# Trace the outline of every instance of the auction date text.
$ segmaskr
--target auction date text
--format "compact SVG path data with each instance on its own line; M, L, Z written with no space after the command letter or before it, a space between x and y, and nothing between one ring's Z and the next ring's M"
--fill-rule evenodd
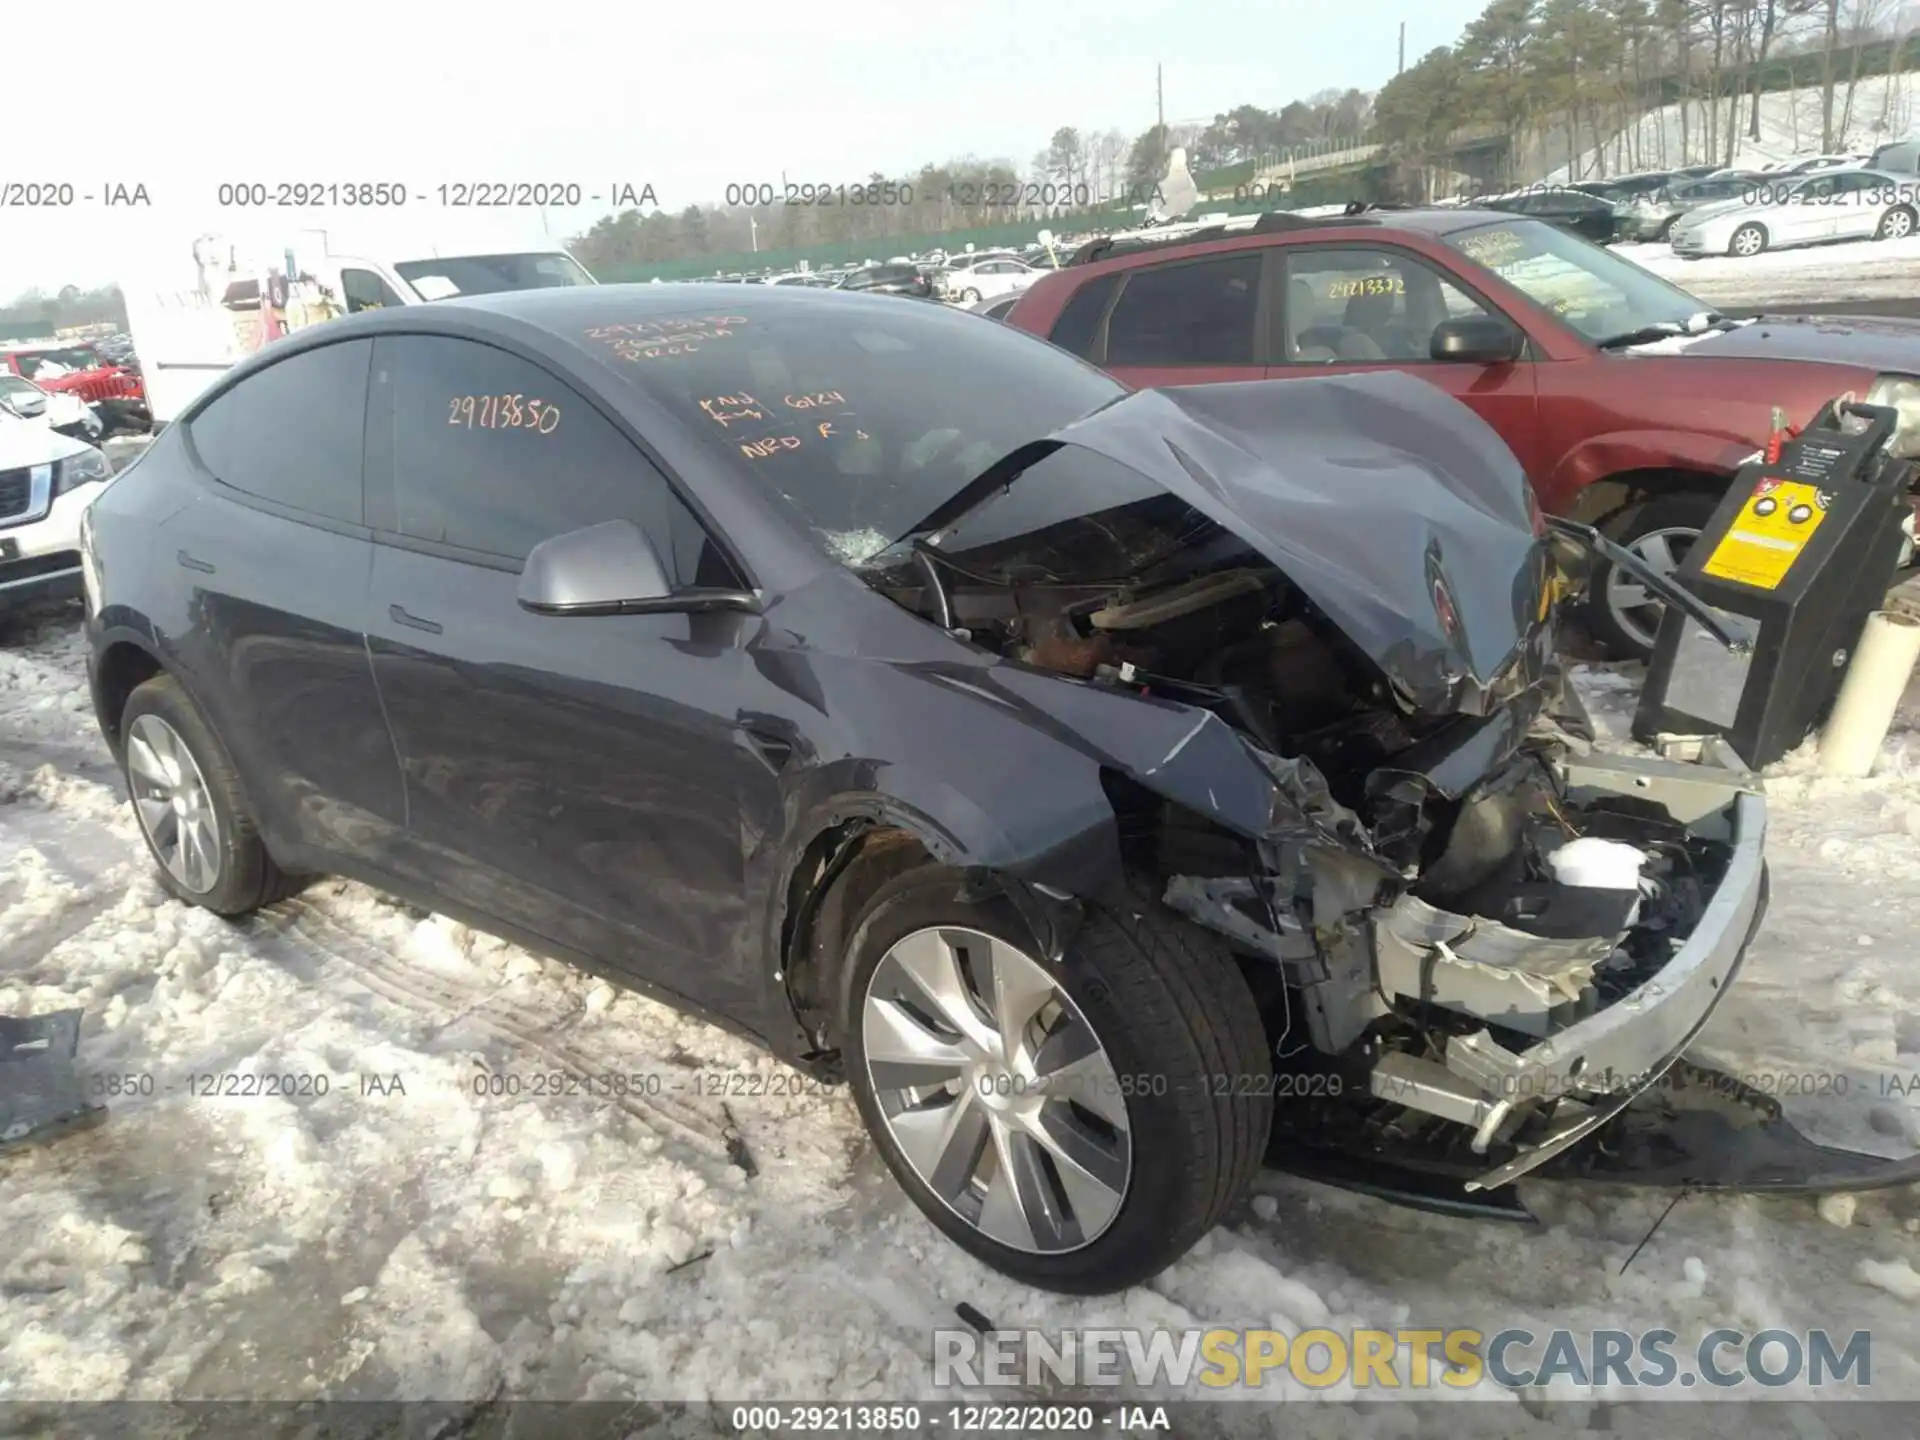
M143 182L103 181L88 185L78 185L66 180L44 179L40 180L0 180L0 209L62 209L93 204L116 207L149 207L151 198Z

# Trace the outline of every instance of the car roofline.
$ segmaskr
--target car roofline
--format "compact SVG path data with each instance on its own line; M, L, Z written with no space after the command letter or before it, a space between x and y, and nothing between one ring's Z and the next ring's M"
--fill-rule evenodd
M1278 234L1309 233L1358 228L1379 228L1439 237L1484 222L1481 211L1464 207L1389 204L1355 201L1338 214L1307 215L1281 210L1231 217L1222 221L1182 226L1178 234L1126 232L1097 237L1081 245L1058 266L1062 270L1145 254L1155 254L1251 237ZM1394 225L1395 217L1428 216L1430 223L1419 227ZM1485 212L1496 218L1501 212Z

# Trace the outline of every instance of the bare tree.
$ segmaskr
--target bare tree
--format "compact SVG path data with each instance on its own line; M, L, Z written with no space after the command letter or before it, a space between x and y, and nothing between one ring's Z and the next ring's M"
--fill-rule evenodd
M1847 17L1847 38L1850 48L1849 70L1839 130L1833 141L1833 149L1844 145L1852 128L1855 97L1860 75L1863 49L1876 33L1881 23L1898 0L1851 0ZM1894 83L1890 72L1885 81L1889 87Z
M1822 111L1821 150L1829 153L1834 147L1834 102L1835 58L1840 32L1840 13L1842 0L1821 0L1823 11L1822 67L1821 71Z

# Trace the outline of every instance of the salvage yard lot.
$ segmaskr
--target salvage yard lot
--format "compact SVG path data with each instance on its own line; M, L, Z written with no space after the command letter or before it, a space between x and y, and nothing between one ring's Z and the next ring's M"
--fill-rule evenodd
M928 1395L930 1336L965 1301L1004 1326L1475 1326L1669 1328L1688 1338L1715 1327L1872 1330L1874 1395L1920 1399L1920 1193L1898 1189L1820 1213L1807 1199L1687 1197L1622 1274L1669 1195L1530 1186L1542 1229L1434 1217L1272 1175L1242 1212L1152 1285L1094 1301L1042 1295L992 1274L944 1240L887 1178L844 1091L823 1091L721 1031L350 883L327 881L239 926L163 897L88 709L77 609L55 607L8 626L0 667L0 1014L85 1006L82 1065L125 1088L103 1127L9 1159L0 1170L0 1398L893 1398ZM1910 956L1920 914L1920 698L1911 694L1873 781L1823 781L1796 755L1771 779L1773 908L1738 986L1701 1048L1729 1070L1845 1075L1860 1123L1896 1152L1920 1143L1920 1099L1900 1083L1920 1070L1920 974ZM1635 675L1589 668L1581 683L1604 728L1622 735ZM204 1076L292 1076L299 1095L206 1095ZM1355 1425L1406 1434L1405 1422L1372 1410ZM1553 1433L1515 1406L1511 1433ZM1820 1116L1788 1103L1794 1118L1818 1133ZM1269 1393L1306 1394L1277 1376Z

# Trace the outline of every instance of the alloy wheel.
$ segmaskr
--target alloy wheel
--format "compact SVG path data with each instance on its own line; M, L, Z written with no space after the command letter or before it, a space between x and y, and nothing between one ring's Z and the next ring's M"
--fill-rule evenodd
M1606 590L1607 605L1616 623L1636 644L1649 652L1655 645L1665 603L1654 597L1644 584L1619 567L1610 567ZM1690 527L1669 527L1652 530L1622 544L1662 576L1672 574L1701 533Z
M1912 233L1914 226L1914 218L1911 212L1899 208L1888 213L1881 222L1881 234L1888 239L1901 239Z
M1764 248L1765 240L1764 234L1756 227L1748 226L1741 229L1733 236L1732 247L1735 254L1742 257L1750 257L1758 254Z
M1016 946L983 932L958 926L913 931L889 948L869 977L860 1017L867 1075L891 1139L917 1177L959 1218L998 1244L1029 1253L1062 1253L1088 1246L1110 1227L1126 1198L1133 1160L1127 1105L1113 1063L1085 1015L1042 966Z
M143 830L157 857L175 881L195 895L209 893L220 880L220 824L206 780L186 743L168 723L154 713L138 715L129 728L127 743L127 771L134 807Z

